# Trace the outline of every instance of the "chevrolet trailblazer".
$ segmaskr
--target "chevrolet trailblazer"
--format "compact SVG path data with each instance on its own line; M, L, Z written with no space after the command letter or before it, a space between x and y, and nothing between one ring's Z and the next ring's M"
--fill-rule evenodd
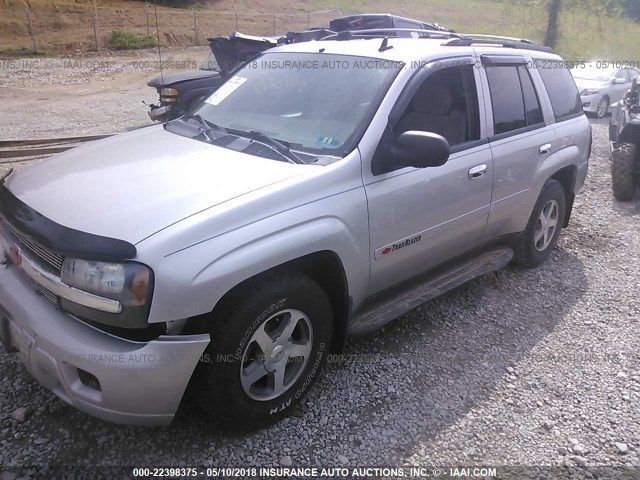
M586 178L592 135L575 83L559 56L527 40L418 30L415 39L391 35L390 29L343 32L330 39L275 47L239 69L193 111L171 122L115 136L55 156L10 175L0 185L0 336L7 352L19 352L32 377L71 405L96 417L120 423L157 425L170 423L189 384L205 411L227 429L259 428L288 415L318 379L329 354L341 350L347 337L372 332L416 306L476 277L515 262L530 268L547 261L570 217L574 200Z

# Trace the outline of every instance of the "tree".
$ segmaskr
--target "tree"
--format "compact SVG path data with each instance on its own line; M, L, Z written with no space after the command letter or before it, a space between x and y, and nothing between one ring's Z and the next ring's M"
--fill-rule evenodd
M548 9L548 21L546 33L544 43L547 47L555 48L558 36L558 22L561 6L561 0L549 0Z

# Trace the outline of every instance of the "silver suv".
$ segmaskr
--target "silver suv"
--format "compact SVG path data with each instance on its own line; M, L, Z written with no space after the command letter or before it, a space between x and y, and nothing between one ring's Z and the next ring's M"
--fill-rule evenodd
M0 186L0 238L4 260L0 269L0 336L8 352L19 351L29 372L43 385L77 409L107 420L129 424L167 424L172 420L188 385L205 410L225 428L242 429L262 427L288 414L314 384L330 354L341 350L348 336L369 333L420 304L482 274L515 262L531 268L547 260L570 216L574 199L586 178L592 136L574 81L561 58L530 42L515 39L420 31L417 38L398 38L386 30L341 34L336 38L273 48L242 67L194 111L180 119L99 141L56 156L9 176Z

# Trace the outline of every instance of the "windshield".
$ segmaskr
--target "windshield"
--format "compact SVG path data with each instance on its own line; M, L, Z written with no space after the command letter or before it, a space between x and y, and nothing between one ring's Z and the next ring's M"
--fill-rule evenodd
M239 70L212 94L195 112L210 124L230 132L258 132L282 143L291 149L310 154L344 156L352 150L368 125L389 86L403 65L402 63L369 58L315 53L266 53Z
M607 82L611 80L615 74L615 70L599 69L595 67L590 67L586 66L588 67L584 69L576 69L572 70L573 75L575 79L587 80L601 82Z

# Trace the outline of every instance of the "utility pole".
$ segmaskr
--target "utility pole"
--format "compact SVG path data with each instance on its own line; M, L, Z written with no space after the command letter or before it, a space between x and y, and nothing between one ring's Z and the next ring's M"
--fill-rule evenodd
M93 0L93 20L94 32L96 48L97 51L100 51L99 30L98 16L97 7L97 0Z

